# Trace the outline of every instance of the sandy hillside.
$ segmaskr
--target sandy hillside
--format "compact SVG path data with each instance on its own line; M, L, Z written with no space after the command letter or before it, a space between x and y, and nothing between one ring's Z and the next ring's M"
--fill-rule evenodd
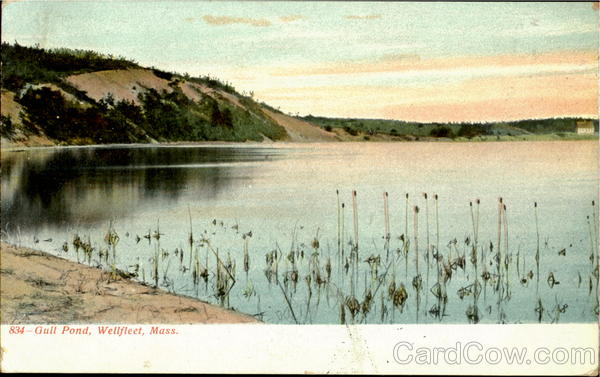
M158 91L165 90L169 91L173 90L169 85L169 81L158 77L149 69L131 69L127 70L111 70L67 76L67 82L80 90L85 91L87 95L96 100L100 100L110 92L117 100L128 99L139 105L138 95L147 88L152 88ZM338 137L333 133L325 131L319 127L307 122L279 113L274 112L264 108L263 113L269 117L285 129L288 134L287 141L298 142L338 141ZM240 108L251 111L245 107L236 95L200 84L187 81L177 83L179 87L188 98L198 102L204 94Z
M54 143L46 137L42 135L33 135L25 136L18 126L16 132L13 138L9 140L1 136L0 145L3 148L9 148L27 146L47 146L54 145ZM3 116L9 116L13 124L13 125L22 124L22 120L20 114L23 109L21 105L14 100L15 93L10 91L2 90L1 94L0 111Z
M146 88L151 88L160 91L164 90L171 91L167 80L157 77L151 70L143 69L130 69L128 70L108 70L69 76L66 81L78 89L86 92L88 96L96 100L100 100L109 93L112 93L116 100L120 100L124 99L132 101L139 105L138 94Z
M14 92L2 90L1 93L1 102L0 111L2 115L11 117L12 121L17 123L21 123L21 119L19 114L22 110L22 106L14 100L15 94Z
M111 277L109 272L68 261L42 252L24 248L17 248L1 242L0 246L1 314L1 324L18 323L24 324L87 323L191 324L200 323L258 323L255 318L189 298L174 295L128 280Z
M280 125L284 127L289 136L289 141L298 142L318 142L337 141L339 140L335 133L326 131L308 122L266 109L263 109L263 112Z

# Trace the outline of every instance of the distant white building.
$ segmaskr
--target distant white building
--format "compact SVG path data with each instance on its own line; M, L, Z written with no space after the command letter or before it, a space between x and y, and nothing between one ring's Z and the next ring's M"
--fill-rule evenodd
M578 120L576 123L576 130L577 134L586 135L593 135L594 133L594 126L591 120Z

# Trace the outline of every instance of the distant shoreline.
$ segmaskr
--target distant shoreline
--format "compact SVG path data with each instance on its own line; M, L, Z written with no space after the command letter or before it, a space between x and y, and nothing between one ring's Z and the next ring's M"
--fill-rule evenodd
M89 148L141 147L146 147L150 148L157 147L182 146L204 146L208 147L215 146L252 146L261 147L275 145L299 145L320 144L322 145L344 143L422 143L430 142L433 143L460 143L501 142L564 141L585 141L600 140L599 135L581 135L573 133L561 136L554 134L539 134L511 136L504 135L502 136L488 135L469 138L462 137L456 138L445 138L423 137L412 140L386 135L372 135L368 140L362 139L363 135L360 135L352 139L333 141L292 142L288 141L259 142L251 141L242 142L220 141L191 141L171 142L149 143L127 143L76 145L11 145L1 144L0 150L6 152L15 152L27 150L46 149Z

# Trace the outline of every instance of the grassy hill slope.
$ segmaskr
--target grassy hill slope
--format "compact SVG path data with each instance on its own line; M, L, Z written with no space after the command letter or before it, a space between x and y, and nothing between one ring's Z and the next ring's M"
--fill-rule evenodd
M106 56L90 51L60 49L52 50L3 43L1 52L2 70L2 137L12 142L30 144L33 139L48 144L88 144L179 141L260 141L267 140L310 141L334 140L335 136L307 122L303 123L300 132L295 128L293 133L288 132L289 122L278 120L279 114L266 106L236 92L231 86L210 77L192 77L139 66L134 62L120 57Z

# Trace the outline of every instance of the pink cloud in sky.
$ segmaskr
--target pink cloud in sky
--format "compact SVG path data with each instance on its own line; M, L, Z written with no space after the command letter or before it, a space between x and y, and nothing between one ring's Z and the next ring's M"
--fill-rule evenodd
M260 99L294 113L337 116L396 119L428 122L433 121L489 121L572 116L598 117L598 56L596 52L582 52L565 51L533 55L513 55L427 59L411 56L369 62L302 67L276 68L268 71L274 81L270 88L266 77L262 88L256 90L256 94ZM416 84L404 85L376 85L352 84L352 78L364 76L377 78L379 74L409 74L421 79ZM281 88L281 80L297 80L306 84ZM433 71L437 77L456 76L451 80L426 79ZM320 77L326 77L328 81L319 86Z

